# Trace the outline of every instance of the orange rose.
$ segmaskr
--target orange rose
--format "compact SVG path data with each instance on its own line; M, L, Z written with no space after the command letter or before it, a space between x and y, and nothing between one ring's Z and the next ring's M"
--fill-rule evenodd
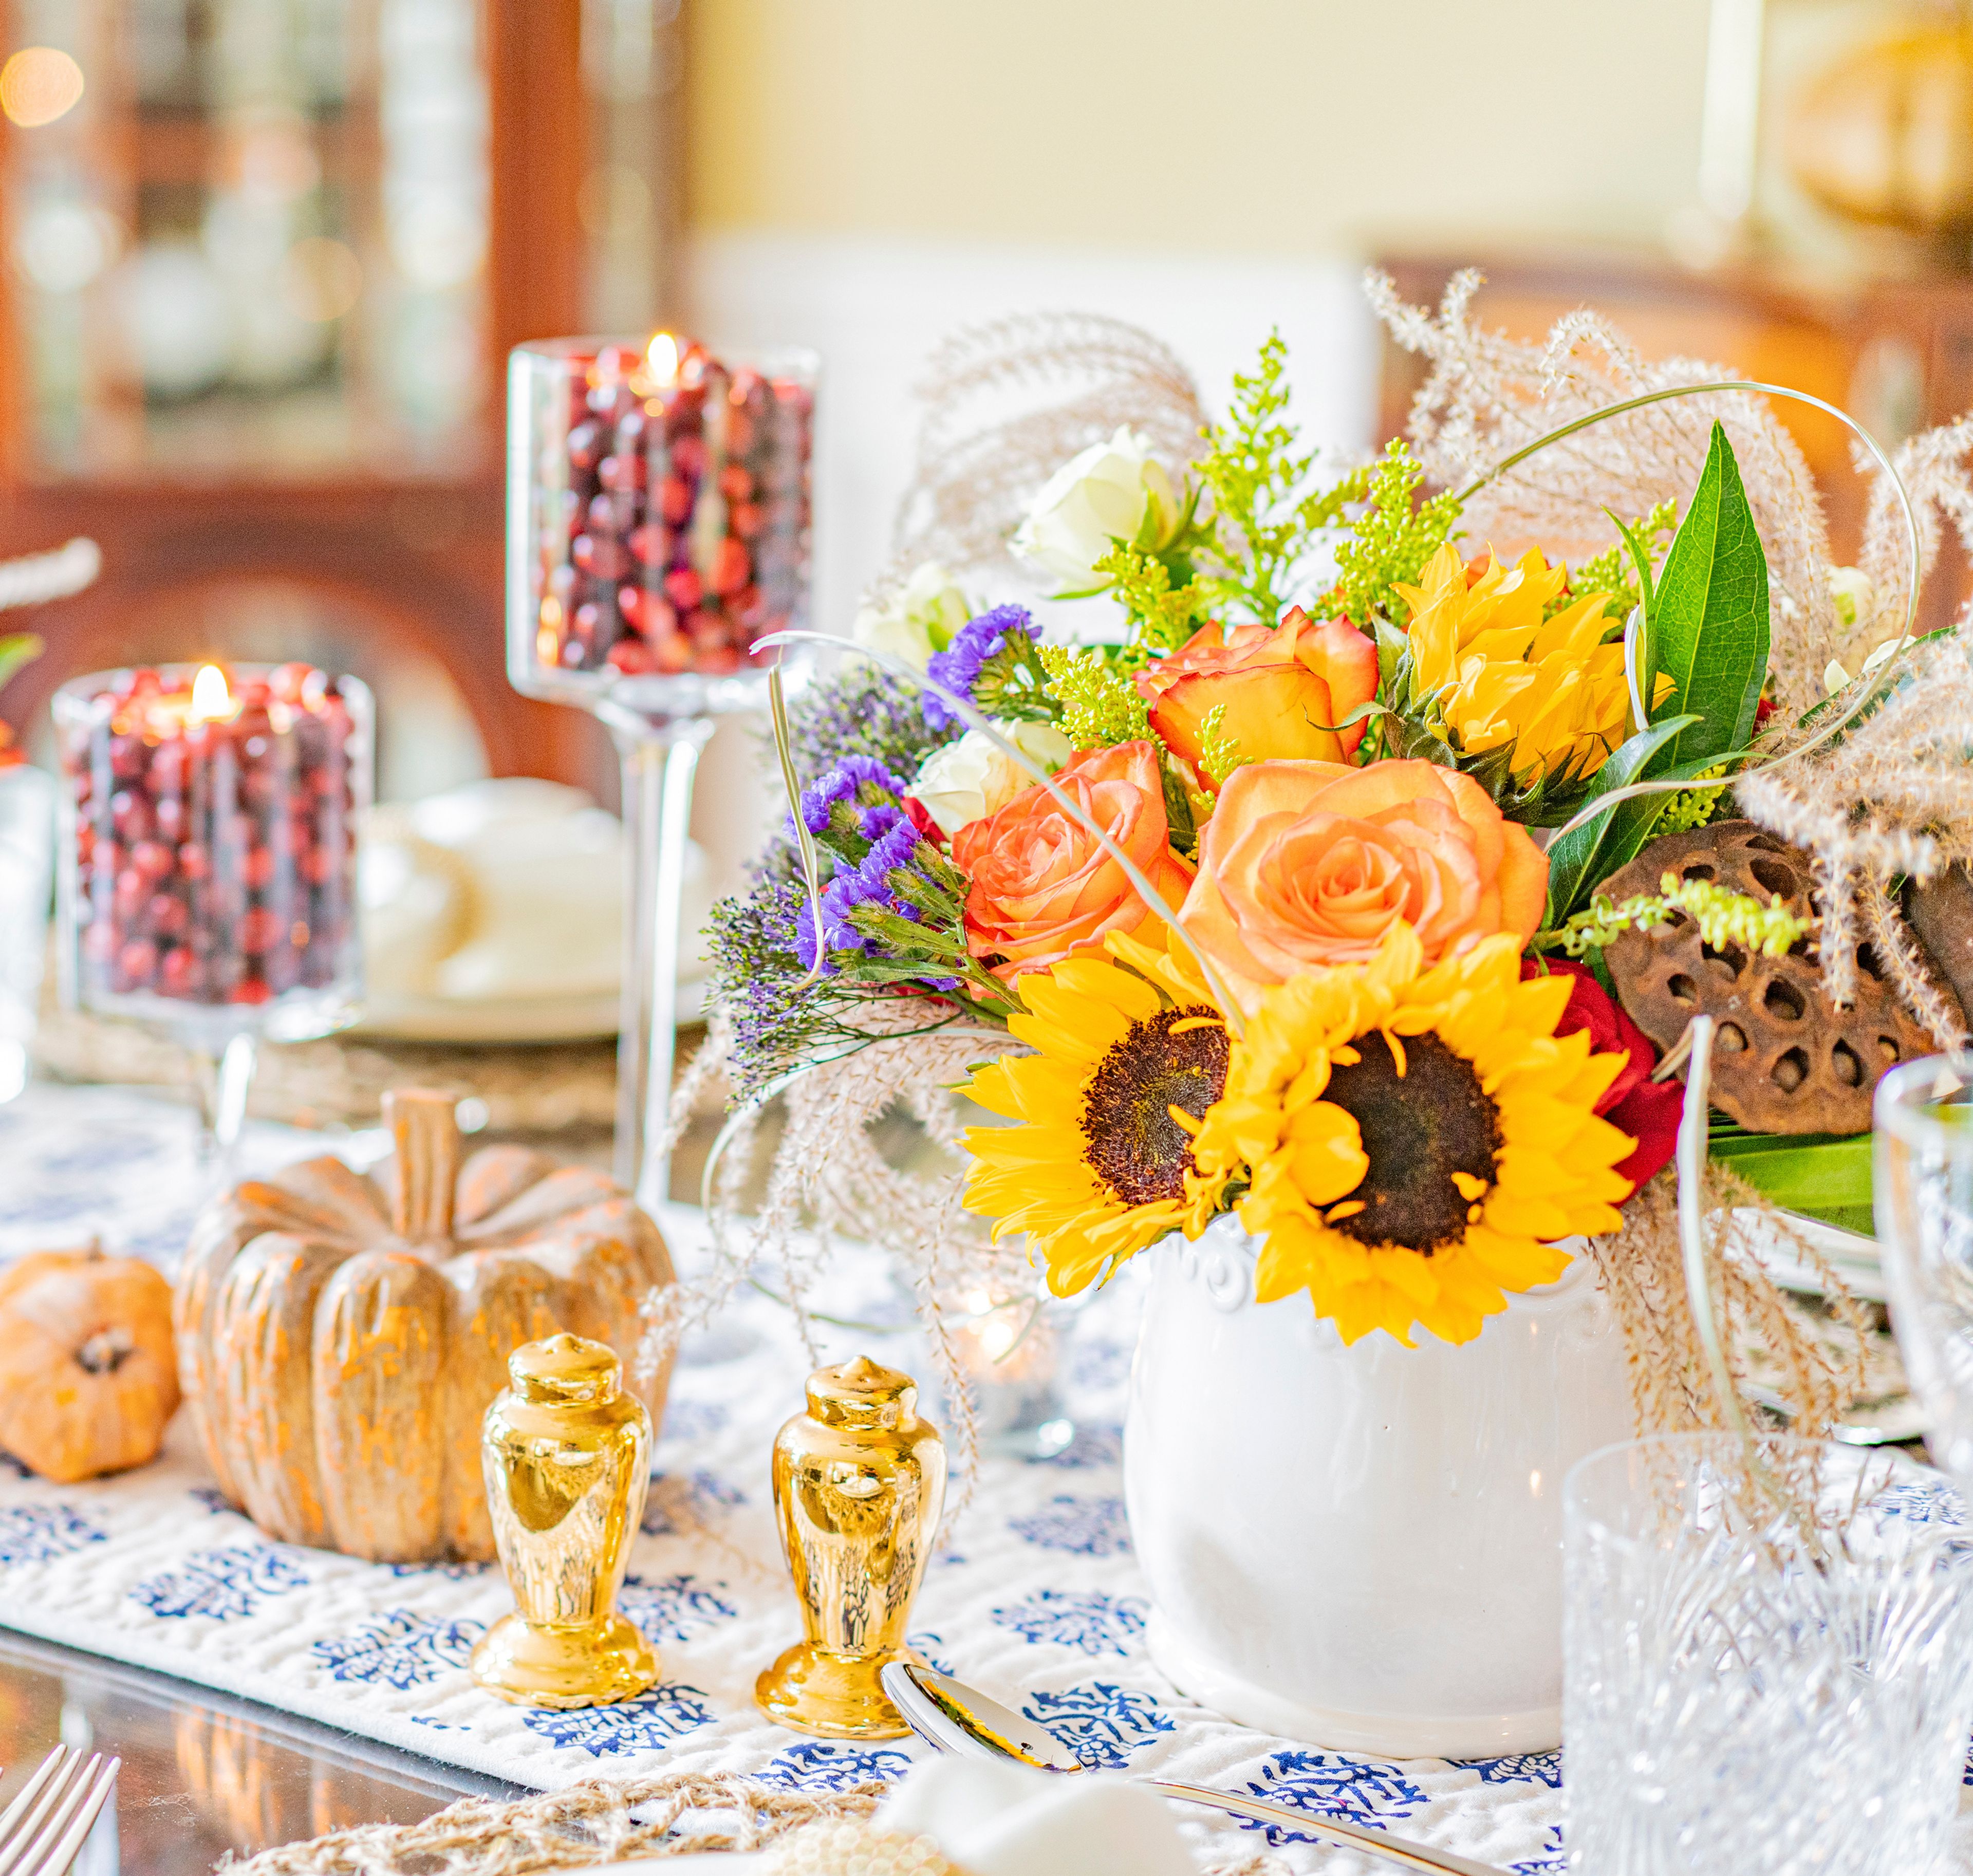
M972 880L964 913L969 948L977 958L998 958L993 974L1009 980L1077 953L1100 951L1106 933L1133 933L1153 915L1114 857L1042 787L1027 789L993 814L964 825L953 837L951 859ZM1054 778L1175 907L1191 881L1191 869L1171 853L1157 752L1147 740L1077 755Z
M1428 967L1496 931L1511 931L1525 939L1537 930L1546 902L1548 861L1521 826L1506 820L1483 788L1466 775L1419 760L1386 760L1360 769L1324 761L1268 761L1240 768L1229 779L1202 834L1199 870L1181 912L1181 925L1227 971L1243 1004L1302 969L1368 961L1401 919L1417 931Z
M1332 728L1375 696L1379 664L1374 643L1344 619L1314 620L1297 607L1288 612L1278 627L1242 624L1228 633L1216 621L1203 627L1180 650L1148 666L1136 680L1153 728L1170 749L1209 781L1200 765L1204 719L1216 706L1225 706L1220 734L1235 739L1246 759L1306 758L1340 762L1353 755L1367 725L1360 722L1339 732Z

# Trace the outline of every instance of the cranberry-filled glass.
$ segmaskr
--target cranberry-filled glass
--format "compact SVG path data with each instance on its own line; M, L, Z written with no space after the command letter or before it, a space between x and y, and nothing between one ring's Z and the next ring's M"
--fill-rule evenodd
M347 1026L360 1013L362 976L355 883L358 830L371 797L373 727L371 695L360 682L293 663L280 666L191 665L111 671L70 679L52 699L61 772L57 904L62 993L70 1005L164 1026L191 1049L199 1067L205 1148L223 1168L238 1133L259 1037L286 1042L322 1036Z
M762 709L774 653L754 648L771 634L807 624L816 356L794 349L750 355L661 332L649 338L578 338L537 342L515 349L509 361L507 643L509 680L522 693L591 710L611 730L623 765L622 802L630 866L619 1060L617 1173L647 1206L668 1197L668 1154L663 1146L671 1082L682 863L695 763L718 715Z

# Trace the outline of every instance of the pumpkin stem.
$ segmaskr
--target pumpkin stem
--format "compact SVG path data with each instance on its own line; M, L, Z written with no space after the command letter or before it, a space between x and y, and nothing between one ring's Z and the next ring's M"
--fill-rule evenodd
M397 1145L392 1226L396 1236L410 1243L423 1243L448 1239L452 1234L455 1191L460 1162L461 1136L456 1123L455 1097L431 1089L406 1089L388 1091L383 1098L384 1113Z

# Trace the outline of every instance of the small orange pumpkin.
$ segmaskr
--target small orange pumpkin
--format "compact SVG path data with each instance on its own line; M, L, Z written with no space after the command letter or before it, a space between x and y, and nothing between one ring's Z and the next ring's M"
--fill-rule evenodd
M45 1478L66 1484L144 1464L155 1456L180 1396L173 1347L171 1285L155 1269L139 1260L107 1258L92 1250L31 1253L0 1271L0 1446Z
M450 1096L407 1089L385 1097L398 1151L367 1176L325 1157L241 1184L206 1211L194 1230L175 1304L179 1370L191 1419L221 1491L270 1537L383 1562L491 1559L495 1554L479 1450L482 1419L506 1380L506 1359L519 1345L564 1330L610 1344L630 1370L642 1336L645 1299L674 1280L663 1237L629 1194L604 1175L518 1146L491 1146L464 1160ZM662 1417L669 1365L628 1381L656 1423Z

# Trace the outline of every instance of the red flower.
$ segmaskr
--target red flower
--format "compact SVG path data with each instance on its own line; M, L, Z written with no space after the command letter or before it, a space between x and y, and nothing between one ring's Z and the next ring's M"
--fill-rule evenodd
M1654 1083L1650 1078L1658 1057L1651 1041L1603 989L1588 964L1563 958L1549 958L1548 971L1572 979L1571 997L1556 1032L1558 1036L1587 1030L1595 1053L1625 1053L1627 1062L1597 1104L1595 1112L1635 1140L1634 1151L1615 1170L1632 1182L1634 1192L1672 1159L1683 1100L1683 1084L1676 1080ZM1520 971L1523 980L1540 973L1537 961L1524 958Z

